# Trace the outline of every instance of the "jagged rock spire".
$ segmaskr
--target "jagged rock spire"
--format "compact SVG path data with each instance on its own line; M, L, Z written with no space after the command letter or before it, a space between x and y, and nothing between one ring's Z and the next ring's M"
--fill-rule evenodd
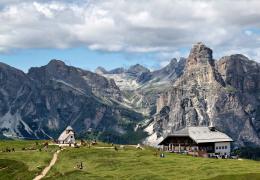
M198 43L196 43L191 50L187 61L187 67L199 65L205 65L210 64L208 65L214 66L214 61L212 57L212 50L202 43L200 42Z

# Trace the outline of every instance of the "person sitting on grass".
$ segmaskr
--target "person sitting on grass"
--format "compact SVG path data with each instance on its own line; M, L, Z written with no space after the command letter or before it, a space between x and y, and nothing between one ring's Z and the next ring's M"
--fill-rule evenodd
M164 153L161 153L160 156L162 158L166 157L165 156Z
M78 169L83 169L83 162L80 162L80 163L76 165Z

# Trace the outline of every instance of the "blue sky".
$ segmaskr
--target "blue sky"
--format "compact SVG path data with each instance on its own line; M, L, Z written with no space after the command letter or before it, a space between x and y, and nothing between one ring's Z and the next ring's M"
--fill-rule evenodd
M50 59L62 59L68 64L86 69L93 70L98 66L102 66L108 69L119 67L127 67L137 63L145 65L151 69L157 69L167 64L171 58L187 57L189 50L194 43L201 42L212 48L216 59L226 55L241 53L256 61L260 62L260 1L256 0L220 0L216 1L200 0L188 0L184 1L174 0L166 0L162 1L154 0L147 1L143 0L75 0L0 0L0 61L26 71L33 66L41 66L47 64Z
M90 50L86 48L71 48L67 49L30 49L16 50L12 52L0 54L0 61L27 72L30 67L42 66L47 64L51 59L58 59L64 61L68 65L74 66L93 71L99 66L105 67L108 70L118 67L128 67L131 65L139 63L151 69L156 69L160 68L160 66L157 55L153 53L139 53L107 52L95 50Z

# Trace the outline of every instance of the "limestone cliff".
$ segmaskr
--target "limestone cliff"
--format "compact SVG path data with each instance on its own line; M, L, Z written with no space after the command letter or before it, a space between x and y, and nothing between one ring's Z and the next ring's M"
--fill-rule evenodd
M239 145L252 144L256 144L260 145L259 134L260 136L259 125L260 119L259 114L260 100L259 96L260 90L259 86L260 68L258 63L249 60L245 57L240 55L235 55L228 57L221 58L219 61L215 61L212 56L212 50L201 43L194 45L186 62L185 68L182 76L173 83L170 89L160 95L157 101L157 113L154 118L154 123L153 128L158 138L173 132L186 126L206 126L212 123L219 129L230 135Z

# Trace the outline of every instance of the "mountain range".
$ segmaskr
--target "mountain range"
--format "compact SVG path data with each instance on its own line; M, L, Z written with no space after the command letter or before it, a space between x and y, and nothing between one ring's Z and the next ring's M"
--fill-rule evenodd
M67 125L72 125L79 137L94 137L106 141L121 143L134 143L142 141L151 145L156 145L164 136L187 126L207 126L212 123L220 130L231 136L235 141L235 145L260 145L260 64L240 54L231 55L223 57L218 60L213 59L213 51L202 43L196 43L192 48L188 57L177 59L173 58L168 65L156 71L152 71L138 63L128 68L118 68L111 70L99 67L93 72L70 66L59 60L52 60L45 66L32 68L26 73L2 63L0 65L0 137L37 139L56 138Z
M143 119L143 115L121 104L123 98L119 89L113 80L104 77L94 73L70 66L65 65L64 62L57 60L51 60L46 66L31 68L27 74L21 71L2 63L0 65L0 126L2 135L9 138L18 137L28 139L34 139L57 138L60 133L70 124L76 131L78 136L94 134L104 140L113 140L117 142L128 142L126 134L130 134L134 132L134 126Z

